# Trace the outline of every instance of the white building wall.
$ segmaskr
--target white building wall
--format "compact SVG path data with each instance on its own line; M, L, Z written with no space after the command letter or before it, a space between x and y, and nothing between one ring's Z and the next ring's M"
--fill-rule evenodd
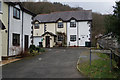
M6 29L1 31L2 37L2 56L7 56L7 51L8 53L7 47L8 49L8 43L7 45L8 41L8 4L3 2L3 0L2 1L2 13L4 14L0 14L1 15L1 19ZM7 32L6 33L6 31L7 31Z
M79 42L79 46L85 46L85 42L90 42L89 38L90 40L90 24L88 24L88 21L82 21L78 23L79 25L79 33L78 31L79 35L79 39L80 38Z
M38 36L37 36L33 38L33 42L35 43L32 43L36 46L39 46L39 42L43 42L41 41L42 37Z
M20 51L22 46L21 47L22 35L22 12L20 9L20 19L17 19L13 18L13 8L14 7L10 6L10 16L9 29L9 55L7 56L12 56L18 54L19 54ZM13 37L13 33L20 34L20 46L19 47L13 46L12 41ZM17 6L17 8L21 9L20 8L20 7Z
M31 25L32 19L32 15L28 14L24 12L23 13L23 51L24 49L25 45L24 47L25 43L25 37L24 39L25 35L28 35L29 36L29 40L28 47L30 46L31 42L31 38L30 38L32 34L31 35L32 28L31 30L32 24Z
M25 35L28 35L29 36L28 47L29 47L31 43L31 38L30 40L31 34L32 28L31 30L32 24L31 25L32 19L32 15L26 14L28 13L23 12L23 37L22 34L22 11L20 10L20 19L17 19L13 18L13 8L14 7L10 6L10 20L9 24L10 22L9 29L9 56L11 56L16 55L20 53L22 49L22 47L24 51L25 39L24 40ZM13 33L20 34L20 46L19 47L13 46L12 42L13 38ZM17 6L16 7L20 9L20 8L21 7ZM23 38L23 44L22 41L22 36ZM13 50L14 48L14 52Z
M78 46L77 43L77 26L76 27L70 27L70 22L67 22L67 46ZM70 35L76 35L76 41L70 41ZM76 26L77 24L77 23L76 21Z
M1 29L0 30L0 60L1 62L2 50L2 40Z
M85 42L90 42L89 38L90 40L90 25L92 24L88 24L88 21L79 21L81 22L76 22L76 27L70 27L70 22L67 23L67 46L85 46ZM70 41L70 35L76 35L76 41Z

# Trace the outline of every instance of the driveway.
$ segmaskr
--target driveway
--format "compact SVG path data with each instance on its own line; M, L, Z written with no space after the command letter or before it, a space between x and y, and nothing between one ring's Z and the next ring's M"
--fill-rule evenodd
M76 67L77 61L81 53L88 50L89 49L85 48L79 47L81 48L56 48L46 49L46 52L43 54L30 58L25 58L19 61L5 65L2 68L2 74L3 78L83 78L84 76L77 71Z

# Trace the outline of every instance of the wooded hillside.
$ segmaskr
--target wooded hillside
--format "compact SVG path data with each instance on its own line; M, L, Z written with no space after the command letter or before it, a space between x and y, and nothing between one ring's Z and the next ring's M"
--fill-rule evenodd
M77 8L71 8L70 6L61 4L62 3L53 2L55 3L45 2L23 2L23 4L22 2L23 6L36 14L43 14L52 12L61 11L67 11L76 10L80 10L83 9L79 7Z

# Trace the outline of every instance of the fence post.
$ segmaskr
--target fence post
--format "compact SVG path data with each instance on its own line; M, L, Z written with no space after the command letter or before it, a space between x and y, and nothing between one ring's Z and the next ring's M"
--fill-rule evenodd
M111 49L110 58L110 66L112 72L112 51Z

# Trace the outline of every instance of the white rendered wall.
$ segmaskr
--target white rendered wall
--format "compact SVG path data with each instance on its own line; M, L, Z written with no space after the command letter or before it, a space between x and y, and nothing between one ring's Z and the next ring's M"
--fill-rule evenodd
M29 47L31 43L31 38L30 40L31 34L32 28L31 30L32 24L31 25L32 20L32 16L24 12L23 13L23 37L22 34L22 11L20 10L20 19L17 19L13 18L13 8L14 7L10 6L10 19L9 34L9 56L11 56L19 54L21 52L22 48L22 46L24 51L24 46L25 42L24 44L25 40L24 42L24 36L27 35L29 36L29 40L28 47ZM13 33L20 34L20 46L15 47L17 46L13 46L12 41L13 37ZM20 9L20 7L17 5L16 7ZM22 36L23 38L23 44L22 41Z
M79 22L79 38L80 38L79 42L79 46L85 46L85 42L87 41L91 41L89 40L90 36L90 32L89 29L90 31L90 26L89 25L91 24L88 24L88 21L83 21Z
M24 12L23 15L24 16L23 19L23 49L24 51L25 43L25 37L24 39L25 35L28 35L29 37L28 48L30 46L31 42L31 38L30 38L32 34L31 35L32 28L31 30L32 24L31 25L32 20L32 16L31 15Z
M89 38L90 40L90 24L88 24L88 21L79 21L81 22L76 22L76 27L70 27L70 22L67 23L67 46L85 46L85 42L90 42ZM70 41L70 35L76 35L76 41Z
M1 19L3 23L4 24L6 29L1 31L2 37L2 44L3 42L2 47L2 56L7 56L7 51L8 53L7 47L8 49L8 43L7 45L8 41L8 4L6 3L2 0L2 13L4 14L0 14L1 15ZM6 31L7 31L7 32L6 33Z
M2 40L1 29L0 30L0 60L1 62L2 50Z
M67 46L78 46L77 43L77 26L76 27L70 27L70 22L68 22L67 25ZM76 35L76 41L70 41L70 35ZM76 26L77 24L77 23L76 21Z
M22 35L22 12L20 9L20 19L17 19L13 18L13 8L14 7L10 6L10 16L9 29L9 55L7 56L12 56L18 54L19 54L20 51L22 46L21 47ZM13 38L11 37L13 37L13 33L20 34L20 46L19 47L13 46L12 41ZM20 8L20 7L17 6L17 8L21 9Z
M39 46L39 42L43 42L41 41L42 37L34 37L33 40L34 43L32 43L36 46Z

